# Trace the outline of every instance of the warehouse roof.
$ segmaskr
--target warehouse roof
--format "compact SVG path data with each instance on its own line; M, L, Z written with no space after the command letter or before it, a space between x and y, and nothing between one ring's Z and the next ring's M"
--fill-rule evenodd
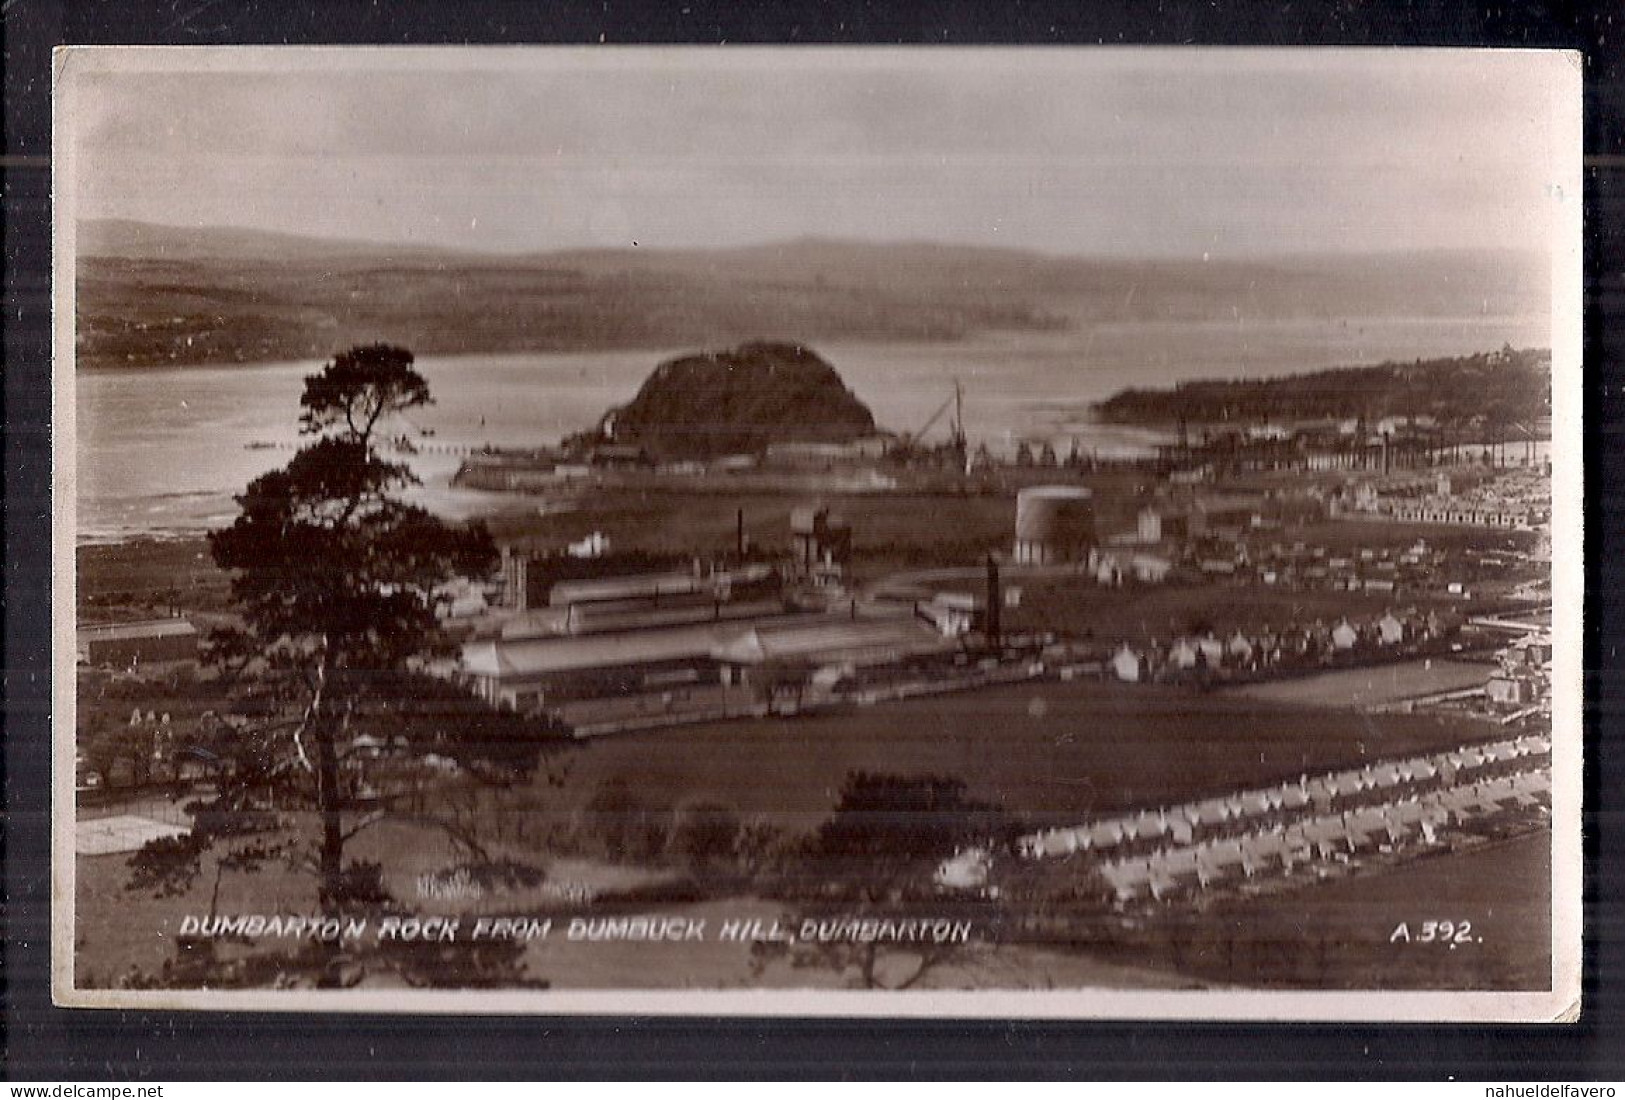
M812 621L753 626L748 632L718 646L713 653L720 659L743 663L757 663L776 660L796 660L869 664L952 651L958 646L928 625L913 618L859 619L821 617Z
M463 648L463 671L478 676L519 677L706 657L750 663L766 659L832 659L832 655L859 662L950 650L955 644L913 618L852 619L845 615L805 614L776 615L744 621L725 620L671 627L586 634L480 640Z
M168 618L123 623L79 626L77 631L79 641L118 641L196 635L196 628L184 618Z
M668 628L532 638L488 640L470 643L463 648L463 668L470 674L485 676L528 676L707 656L722 636L740 631L737 623L708 623Z
M699 578L688 572L665 572L661 573L623 575L603 578L563 581L554 585L549 595L549 603L553 606L562 606L570 604L689 593L697 591L703 586Z

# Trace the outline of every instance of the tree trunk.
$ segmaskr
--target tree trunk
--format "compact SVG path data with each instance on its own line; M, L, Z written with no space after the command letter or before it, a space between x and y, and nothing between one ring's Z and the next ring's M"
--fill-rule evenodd
M322 824L322 837L319 852L320 879L319 904L324 918L335 920L342 918L343 862L342 802L335 728L327 703L328 678L332 671L329 656L325 652L318 670L318 693L312 716L311 727L317 756L318 808ZM338 987L341 983L340 967L340 939L322 939L322 969L318 981L319 987Z
M343 842L337 752L332 729L324 720L314 737L318 759L318 799L322 825L322 839L320 848L321 896L324 915L334 917L342 892L342 868Z

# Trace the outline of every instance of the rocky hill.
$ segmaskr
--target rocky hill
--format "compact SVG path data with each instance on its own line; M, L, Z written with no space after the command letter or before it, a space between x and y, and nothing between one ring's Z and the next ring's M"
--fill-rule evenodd
M707 458L724 454L762 451L769 443L791 441L844 442L876 431L872 412L848 389L834 368L816 353L800 344L754 342L726 351L689 355L661 362L630 403L605 415L604 432L617 442L636 443L665 458Z

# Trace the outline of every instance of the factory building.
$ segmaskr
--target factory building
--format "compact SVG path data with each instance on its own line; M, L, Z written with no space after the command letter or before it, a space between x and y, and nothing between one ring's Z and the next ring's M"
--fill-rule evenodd
M1148 505L1138 513L1136 530L1139 542L1146 544L1177 543L1209 535L1227 534L1235 535L1261 525L1263 508L1260 500L1241 494L1206 494L1187 501L1162 500Z
M562 581L553 585L546 598L550 607L565 607L580 604L646 600L656 605L663 596L668 598L686 596L701 592L705 584L704 579L692 571L669 571L657 573L636 574Z
M625 701L640 696L664 696L679 690L752 688L765 665L794 665L826 680L853 672L940 660L958 652L959 645L909 613L871 618L821 614L786 614L746 620L727 619L669 627L588 634L484 639L464 645L461 668L480 697L491 703L528 711L591 700Z
M724 666L723 676L749 685L753 669L772 663L790 663L818 669L833 669L845 672L893 666L942 657L958 652L960 646L921 620L911 617L859 618L821 615L752 624L746 631L714 647L710 655Z
M1097 542L1094 505L1090 490L1082 486L1062 485L1041 485L1023 489L1018 493L1014 553L1016 563L1042 565L1084 561Z
M190 622L182 618L170 618L105 625L79 626L76 635L76 655L79 662L95 666L112 667L129 667L145 663L190 660L196 657L198 633Z
M666 628L594 634L485 639L464 645L461 670L471 680L477 694L487 702L525 711L576 699L659 692L677 685L718 684L720 667L709 655L729 624L709 623Z
M1141 584L1160 584L1168 580L1174 569L1173 560L1169 556L1147 552L1131 552L1120 549L1100 551L1090 557L1091 568L1097 583L1108 586L1119 586L1129 581Z
M812 471L826 471L836 469L866 469L877 459L884 456L891 442L887 437L876 435L842 443L803 441L785 441L769 443L763 456L762 465L770 469Z
M795 577L821 584L837 583L850 562L852 547L852 528L844 518L824 506L803 506L792 510L791 517L792 557L791 572Z
M758 563L700 573L675 571L559 582L550 589L547 606L511 618L501 626L505 636L516 637L549 634L579 634L644 629L777 614L785 611L781 580L773 567Z
M694 575L697 569L693 560L667 554L653 554L639 551L589 553L581 556L555 548L539 548L520 542L503 544L501 548L502 605L513 610L526 611L555 604L551 594L555 586L565 583L600 580L618 582L630 577L679 574Z

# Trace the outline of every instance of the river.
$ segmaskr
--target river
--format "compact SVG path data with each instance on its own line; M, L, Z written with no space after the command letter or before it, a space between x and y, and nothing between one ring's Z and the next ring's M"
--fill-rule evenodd
M1006 451L1019 439L1051 438L1063 454L1072 443L1108 456L1141 453L1158 439L1154 432L1089 423L1087 406L1129 386L1163 386L1195 378L1263 377L1351 364L1474 353L1503 346L1549 346L1549 323L1544 316L1227 322L1132 322L1049 333L992 333L955 343L849 343L821 340L816 346L887 429L916 431L951 394L954 381L964 384L966 429L970 439ZM288 460L286 449L247 449L250 441L295 446L301 380L321 364L301 363L88 372L77 378L77 534L81 542L190 532L224 524L236 513L232 497L255 476ZM691 349L558 354L487 355L418 360L437 402L390 430L442 447L540 445L593 425L607 408L627 401L660 360ZM447 515L468 515L490 505L489 495L449 488L457 455L423 452L411 460L424 484L415 494L428 506Z

